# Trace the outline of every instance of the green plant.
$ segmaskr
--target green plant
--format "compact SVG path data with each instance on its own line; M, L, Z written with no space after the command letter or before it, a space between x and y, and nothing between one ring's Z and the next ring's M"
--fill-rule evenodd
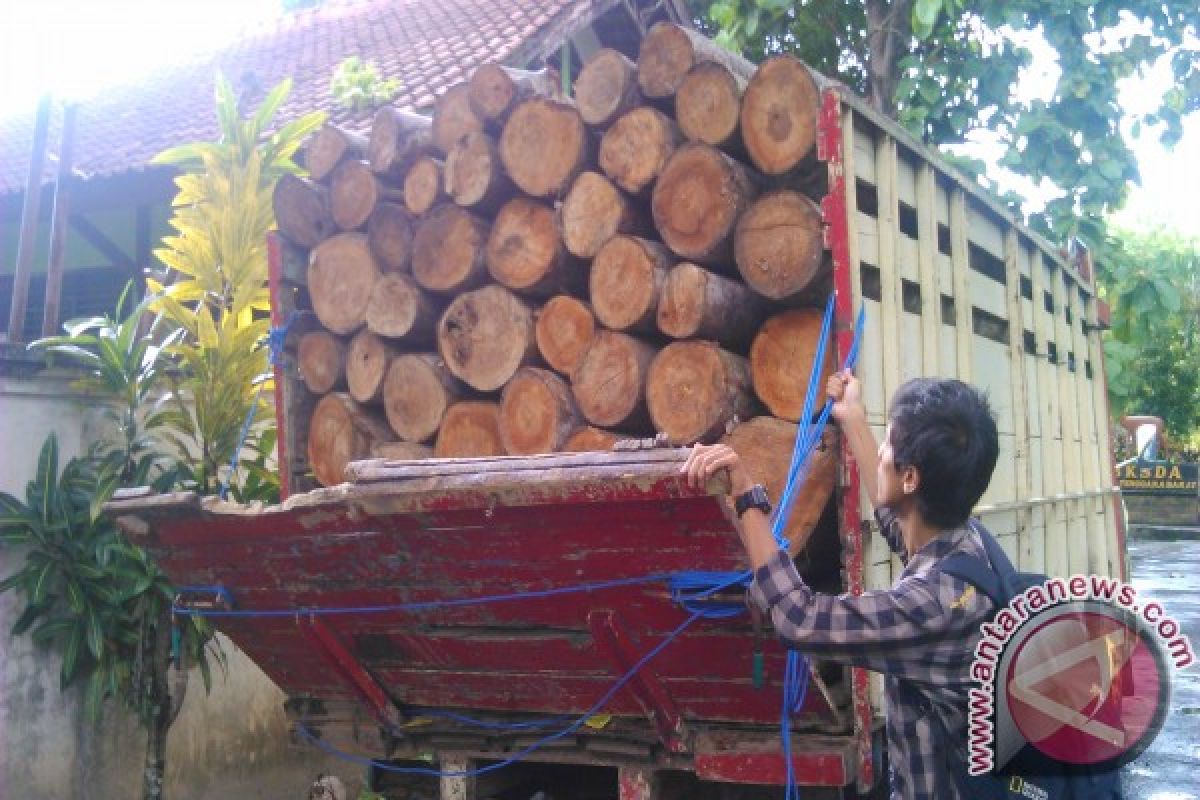
M369 62L365 62L355 56L351 56L339 63L334 69L330 85L330 92L333 98L342 108L359 111L377 107L391 101L399 91L400 81L396 79L383 79L375 65Z

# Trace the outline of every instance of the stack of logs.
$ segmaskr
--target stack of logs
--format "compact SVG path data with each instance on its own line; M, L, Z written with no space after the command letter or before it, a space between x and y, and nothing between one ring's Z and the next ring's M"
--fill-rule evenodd
M601 49L584 66L567 100L553 71L525 72L488 64L438 98L431 118L387 107L377 112L368 138L325 126L305 151L311 180L286 176L277 186L273 204L281 233L310 251L307 290L319 325L299 338L298 365L307 390L319 396L309 430L308 455L316 478L325 485L340 483L347 462L365 458L462 457L609 449L618 439L664 433L675 445L726 438L777 497L795 437L830 280L819 201L826 191L826 173L814 155L821 79L792 57L774 57L757 68L690 30L662 22L646 34L636 64L616 50ZM832 488L836 458L827 436L789 529L811 530Z

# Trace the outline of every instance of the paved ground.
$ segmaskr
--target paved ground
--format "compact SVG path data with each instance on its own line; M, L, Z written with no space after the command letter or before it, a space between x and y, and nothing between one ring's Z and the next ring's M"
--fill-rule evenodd
M1174 674L1170 708L1164 728L1152 745L1139 759L1125 768L1125 789L1128 800L1200 800L1200 665L1195 665ZM1190 640L1194 652L1200 653L1200 529L1189 534L1157 535L1153 538L1134 537L1129 543L1132 577L1139 596L1159 601L1169 614L1179 623Z

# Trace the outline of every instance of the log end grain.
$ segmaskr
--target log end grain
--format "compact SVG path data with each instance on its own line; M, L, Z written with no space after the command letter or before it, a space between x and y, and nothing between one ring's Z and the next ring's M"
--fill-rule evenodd
M660 22L653 26L646 34L641 43L638 61L638 80L642 93L648 98L665 98L673 96L686 74L695 62L695 54L691 38L680 26L667 22Z
M572 433L563 445L562 450L568 452L609 451L617 441L624 437L620 434L590 426L585 426Z
M725 66L712 62L700 62L690 69L678 88L676 96L676 116L681 131L687 139L717 146L725 145L733 139L738 129L741 104L741 88L736 77Z
M309 463L318 482L327 487L344 482L345 468L350 462L368 458L376 445L392 438L386 423L360 406L347 394L334 392L326 395L317 403L312 415L309 428L308 449Z
M485 206L499 200L499 196L511 188L503 172L494 143L485 133L472 131L466 134L452 147L445 163L444 172L445 192L459 205L465 207Z
M812 150L815 144L820 98L819 89L809 68L791 56L781 55L770 58L761 64L750 81L743 96L740 121L743 142L755 166L766 174L782 174L797 166Z
M610 331L598 331L572 378L572 390L581 411L590 423L602 427L621 426L636 432L646 429L648 420L645 410L645 391L646 375L655 352L651 346L628 335Z
M432 439L438 431L446 411L463 393L464 387L451 376L443 360L435 354L406 354L395 357L389 366L384 385L384 407L388 423L401 439L411 442L424 442Z
M374 116L371 133L367 148L367 159L373 172L388 176L397 181L401 180L414 161L432 150L431 136L432 122L428 117L384 105Z
M518 291L527 290L539 284L560 262L563 249L553 209L543 203L524 197L515 197L500 209L490 231L486 251L486 261L489 273L496 281L509 288Z
M365 226L379 198L379 188L376 177L365 162L354 160L343 161L332 171L330 182L330 203L334 221L341 230L348 231L357 230Z
M382 400L384 379L393 354L390 347L384 339L367 329L358 332L350 342L346 360L346 380L350 396L360 404L373 404Z
M658 243L630 236L621 235L611 238L598 252L593 262L589 282L593 311L602 324L613 330L652 329L659 295L671 262L670 254Z
M677 124L658 109L641 107L622 115L604 135L601 141L598 161L602 170L620 188L632 194L638 194L650 186L662 171L681 138Z
M329 238L316 247L312 253L307 273L307 284L313 308L322 324L332 332L343 335L354 333L365 323L366 310L372 290L381 274L365 234L345 233Z
M436 99L433 115L432 130L433 143L443 155L448 155L456 143L469 133L483 131L483 122L472 110L469 99L469 85L465 82L452 86Z
M676 149L653 188L652 209L655 224L665 242L676 254L701 263L720 262L727 257L737 219L754 198L755 182L746 169L723 153L708 145L693 143Z
M415 215L425 214L445 196L443 178L443 168L441 163L426 155L415 162L406 175L403 186L404 202L408 211Z
M514 294L500 286L490 285L456 297L443 314L438 327L438 348L452 374L478 391L494 391L500 389L535 351L533 315L529 308Z
M464 401L452 405L444 416L435 446L435 457L443 458L483 457L505 455L499 431L499 405L495 403L474 401Z
M325 123L312 137L306 151L306 164L311 178L316 181L323 181L341 161L348 159L360 159L365 157L365 142L362 137L343 131L331 123Z
M285 174L277 182L273 191L273 209L280 232L289 240L303 248L312 248L331 235L335 227L329 204L328 191L324 188L293 175Z
M796 309L773 316L762 327L752 343L750 354L750 364L755 392L774 416L793 422L798 421L802 412L810 374L813 368L823 315L815 309ZM829 347L820 371L814 412L819 411L825 400L825 384L834 367L833 348Z
M317 395L323 395L344 383L346 348L346 343L326 330L314 330L301 335L297 347L297 360L300 376L309 391Z
M559 295L550 299L538 313L535 329L536 342L543 359L554 369L568 376L573 375L591 344L596 332L594 315L582 301L569 295Z
M482 283L486 277L486 267L483 255L489 231L486 222L467 211L451 204L443 204L432 211L417 224L413 242L412 275L419 285L434 292L449 292L458 291Z
M367 222L367 233L370 246L378 261L381 268L389 272L409 271L412 248L413 226L412 220L406 208L394 203L381 202L376 205Z
M379 336L391 338L403 338L413 341L432 342L437 310L432 300L412 281L406 276L394 273L383 275L373 289L366 313L366 324L368 329Z
M520 103L504 125L499 148L504 167L515 184L524 192L535 197L551 197L560 194L585 165L588 153L587 129L577 110L571 105L546 98L536 97Z
M433 448L427 445L404 441L400 442L388 442L376 444L372 449L371 458L380 458L395 461L406 461L427 459L434 457Z
M623 54L610 48L603 48L595 53L584 66L574 86L574 97L584 122L595 127L607 126L616 117L638 105L640 98L637 81L637 66Z
M701 441L714 441L726 433L725 427L736 419L746 419L755 406L750 384L749 371L744 359L720 349L715 343L704 341L686 341L669 344L655 358L648 375L646 393L650 415L656 429L666 434L673 444L681 445Z
M499 63L486 63L477 68L468 81L468 101L475 114L484 121L488 121L500 118L508 111L517 98L518 87L506 68Z
M500 434L506 452L515 455L526 455L556 452L562 447L570 433L578 427L581 420L568 384L557 375L549 371L532 367L526 367L519 370L505 386L500 406Z
M757 331L765 303L745 285L708 271L692 263L684 262L673 267L666 276L657 306L657 328L666 335L676 339L701 338L716 340L726 346L735 347L741 353Z
M658 328L665 335L678 339L686 339L699 335L704 320L706 291L710 273L694 264L684 262L674 267L667 276L658 305L656 317Z
M808 197L788 189L767 193L756 200L739 219L735 235L735 258L739 271L748 284L761 294L774 300L783 300L807 289L822 268L824 253L823 220L820 208Z
M597 172L585 171L578 176L572 184L563 201L560 212L563 244L569 252L581 258L590 258L596 255L602 245L619 232L631 230L634 222L634 214L626 197L606 178Z

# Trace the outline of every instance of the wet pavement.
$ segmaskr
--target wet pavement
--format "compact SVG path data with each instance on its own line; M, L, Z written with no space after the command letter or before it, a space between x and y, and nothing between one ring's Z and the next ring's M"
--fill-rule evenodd
M1200 662L1174 674L1169 711L1162 731L1146 751L1125 769L1125 794L1131 800L1200 800ZM1153 538L1133 537L1128 543L1132 580L1140 599L1157 600L1189 638L1194 653L1200 654L1200 528L1189 533L1157 534Z

